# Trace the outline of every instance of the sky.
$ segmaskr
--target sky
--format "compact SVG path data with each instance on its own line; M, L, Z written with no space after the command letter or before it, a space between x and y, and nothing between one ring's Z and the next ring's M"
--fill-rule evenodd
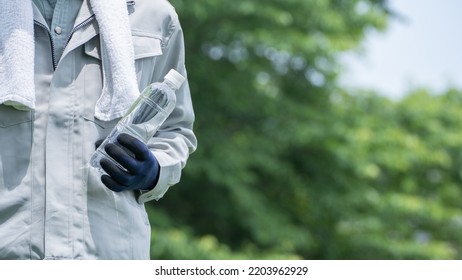
M348 88L362 88L373 89L384 95L394 99L399 99L412 89L419 87L426 87L438 93L443 91L449 87L454 86L462 89L462 0L390 0L390 7L405 18L401 20L391 20L386 31L382 33L372 33L367 36L360 52L348 54L343 58L346 69L340 80L341 84Z

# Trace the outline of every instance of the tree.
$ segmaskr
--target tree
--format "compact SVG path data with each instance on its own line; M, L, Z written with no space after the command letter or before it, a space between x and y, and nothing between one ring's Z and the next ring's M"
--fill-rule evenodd
M152 258L181 259L278 258L334 259L361 258L455 258L460 250L448 248L458 240L453 229L443 228L435 241L432 230L453 218L456 230L459 211L454 200L452 208L443 207L431 191L426 195L422 174L440 178L443 167L455 169L444 151L434 154L436 145L449 143L438 137L418 133L437 128L440 134L460 123L436 120L436 128L428 127L422 123L434 115L420 114L412 109L420 102L434 101L429 94L416 102L412 97L398 104L372 94L348 94L337 87L336 79L340 68L337 62L338 54L358 46L369 29L384 29L390 14L385 1L313 0L242 0L230 1L208 0L199 1L171 0L179 14L185 34L190 84L197 117L195 128L199 142L198 150L191 157L180 184L172 188L162 200L148 204L153 230ZM445 188L447 199L459 194L454 171ZM453 134L451 149L456 149L458 141ZM437 217L424 217L435 210ZM409 133L407 129L416 129L416 134ZM432 204L431 212L425 207Z

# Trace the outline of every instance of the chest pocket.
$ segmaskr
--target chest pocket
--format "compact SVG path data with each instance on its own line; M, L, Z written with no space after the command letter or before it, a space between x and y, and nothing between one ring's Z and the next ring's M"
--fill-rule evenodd
M101 91L102 87L102 79L101 62L102 58L100 37L96 36L84 44L84 53L90 58L89 63L90 65L86 65L86 77L85 85L86 97L83 101L85 104L85 111L83 116L86 121L96 124L92 129L96 129L97 139L103 139L112 129L116 125L117 120L106 122L94 118L94 107ZM153 78L155 74L157 58L163 54L161 46L161 40L154 35L133 32L132 39L134 49L136 73L139 87L141 91L148 85L153 82Z
M163 55L161 44L161 40L156 35L133 31L132 40L134 48L135 64L137 79L140 91L150 84L158 81L154 78L159 76L156 72L156 63L159 57ZM85 44L84 48L85 54L100 61L101 61L101 48L99 35Z
M132 38L134 49L135 60L139 60L147 58L153 58L159 56L163 54L161 46L161 40L152 35L133 35ZM101 60L101 52L100 41L99 37L96 37L91 40L85 44L85 53L90 56L99 60Z
M135 56L135 60L138 60L146 58L155 57L162 55L161 40L157 38L150 36L146 36L134 35L132 37L134 48Z

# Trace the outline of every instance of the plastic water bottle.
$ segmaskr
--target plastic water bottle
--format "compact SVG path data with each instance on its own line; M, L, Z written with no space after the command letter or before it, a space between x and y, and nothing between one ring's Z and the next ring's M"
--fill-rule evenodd
M116 126L105 139L92 156L89 164L102 174L106 174L100 164L101 159L105 158L111 161L123 170L127 170L106 153L104 148L108 143L112 143L129 152L117 142L117 138L121 133L125 133L135 137L146 144L153 136L175 107L176 99L175 91L179 89L185 79L183 76L172 68L164 78L164 82L151 84L145 88L139 97L130 108L125 116L120 120Z

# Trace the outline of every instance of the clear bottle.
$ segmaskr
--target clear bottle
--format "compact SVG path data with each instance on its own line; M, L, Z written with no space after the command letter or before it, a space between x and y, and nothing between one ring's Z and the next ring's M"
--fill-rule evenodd
M130 108L127 113L118 123L93 154L90 160L90 165L96 169L100 174L106 174L100 164L101 158L106 158L122 169L126 170L106 153L104 149L109 142L117 145L126 150L117 141L118 134L125 133L133 136L146 144L150 140L175 107L176 99L175 91L179 89L185 79L183 76L173 69L164 77L164 82L151 84L145 88L139 97Z

